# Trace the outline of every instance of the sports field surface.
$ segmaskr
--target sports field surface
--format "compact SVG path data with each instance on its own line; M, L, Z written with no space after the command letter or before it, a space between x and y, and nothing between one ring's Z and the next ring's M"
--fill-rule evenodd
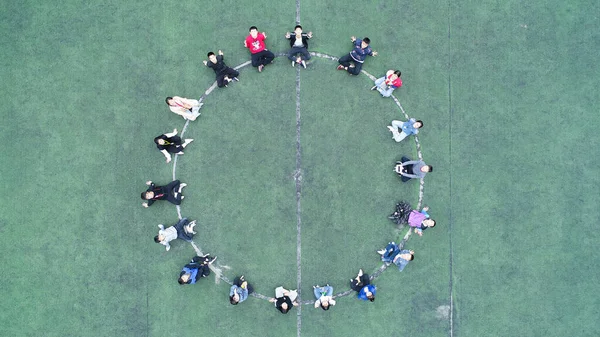
M0 166L0 215L1 265L0 336L600 336L599 254L600 156L600 109L598 53L600 49L599 1L438 1L420 2L381 0L333 2L312 0L254 1L42 1L0 2L0 128L3 139ZM410 235L404 247L415 251L415 259L400 273L394 265L377 274L375 302L358 301L354 293L337 298L337 305L327 312L305 304L283 315L264 299L253 297L237 306L229 305L227 281L243 273L260 295L274 296L274 287L299 288L301 302L313 302L312 285L329 283L337 294L349 290L348 280L362 267L370 275L383 267L375 251L406 235L387 219L398 201L407 200L416 208L420 198L438 224L422 236ZM182 287L176 281L182 267L197 253L192 245L181 240L172 242L170 252L152 241L159 224L174 225L180 216L174 205L162 201L145 210L139 197L148 179L164 185L175 177L188 185L179 214L197 220L196 249L219 257L213 266L224 278L210 277ZM290 48L283 35L298 22L314 34L309 50L315 53L307 69L293 68L283 55L261 73L246 63L251 57L242 43L252 25L267 33L267 48L280 55ZM350 36L368 37L379 56L368 58L359 77L336 70L336 59L351 51ZM213 88L214 72L202 65L207 52L221 49L229 66L240 66L240 81L225 89ZM402 184L391 168L402 155L419 156L434 167L421 188L418 179ZM195 141L173 162L166 164L151 139L176 128ZM203 100L202 116L190 123L169 111L163 99L174 95ZM406 120L403 112L426 123L415 142L413 137L396 144L386 128L392 119ZM380 77L389 69L401 69L404 86L394 92L397 102L370 90L373 76Z

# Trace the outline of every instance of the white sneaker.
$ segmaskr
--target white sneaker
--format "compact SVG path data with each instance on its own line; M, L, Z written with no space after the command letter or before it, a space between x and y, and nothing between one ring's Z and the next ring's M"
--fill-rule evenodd
M306 63L303 59L301 62L302 66L306 69L307 65L306 67Z
M390 132L394 132L395 128L391 126L387 126L387 128L388 128Z
M380 250L378 250L377 253L381 255L385 254L386 250L384 249Z
M296 62L294 61L293 60L291 64L293 68L294 67L295 67Z

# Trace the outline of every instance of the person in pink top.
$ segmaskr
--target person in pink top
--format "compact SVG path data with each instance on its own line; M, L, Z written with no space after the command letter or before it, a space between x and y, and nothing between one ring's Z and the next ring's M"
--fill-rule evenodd
M414 232L420 236L422 236L422 232L426 229L435 226L436 224L435 220L431 219L427 212L429 209L428 207L424 207L421 211L416 210L412 210L409 215L408 220L408 225L413 228L414 228Z
M244 46L250 50L251 54L251 61L253 67L258 67L258 71L262 73L262 71L266 65L271 63L275 57L273 53L266 48L264 40L267 38L266 33L262 32L263 33L258 32L257 26L252 26L249 30L250 34L246 38L244 41Z
M383 97L390 97L395 89L402 86L402 81L400 77L401 73L399 70L388 70L385 76L379 78L374 82L375 86L372 87L371 90L378 90Z

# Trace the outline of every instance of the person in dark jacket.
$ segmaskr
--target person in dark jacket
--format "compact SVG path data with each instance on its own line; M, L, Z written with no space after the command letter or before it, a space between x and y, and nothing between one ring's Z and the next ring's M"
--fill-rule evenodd
M275 306L281 313L285 314L294 306L298 306L298 303L295 301L297 297L297 290L288 290L280 286L275 289L275 298L271 298L269 301L275 304Z
M308 47L308 41L312 36L312 32L307 33L303 33L302 26L300 25L296 25L293 34L289 32L286 33L285 38L289 40L291 49L288 54L288 58L292 63L293 68L296 64L300 64L306 69L306 61L312 58L307 49Z
M184 154L183 150L187 145L193 141L193 139L186 139L182 143L182 139L177 135L177 129L174 129L172 133L166 133L161 135L154 138L154 141L157 147L160 151L166 158L166 162L169 163L171 160L171 154Z
M204 60L203 63L208 67L214 70L216 77L217 86L220 88L225 87L232 81L238 81L239 72L235 69L228 67L224 62L223 53L220 49L217 56L214 52L210 52L207 54L209 61Z
M344 56L339 59L339 65L336 70L345 70L352 75L358 75L367 56L376 56L379 54L375 51L373 51L369 45L371 40L367 37L362 39L358 39L352 35L351 40L354 46L353 50L348 54Z
M165 186L159 186L155 185L152 181L147 181L146 183L149 187L146 192L141 192L141 198L148 201L142 203L143 207L148 207L152 205L156 200L166 200L176 205L179 205L184 197L181 192L183 188L188 185L182 182L181 184L179 180L175 180Z
M351 289L358 292L357 297L362 300L368 300L372 302L375 300L376 289L375 286L370 284L370 278L368 274L364 274L362 269L359 269L359 272L356 278L350 280Z
M210 270L209 266L216 260L216 257L211 257L208 253L203 256L196 256L192 259L190 263L186 264L182 270L178 279L178 283L181 285L190 284L194 284L201 278L206 277L210 275Z

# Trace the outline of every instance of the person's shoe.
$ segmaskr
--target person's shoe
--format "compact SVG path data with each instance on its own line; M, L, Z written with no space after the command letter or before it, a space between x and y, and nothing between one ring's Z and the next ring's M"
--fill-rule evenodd
M380 250L378 250L377 253L381 255L385 254L386 250L384 249Z
M262 72L262 71L264 67L264 65L259 65L258 67L258 71L261 72Z
M336 69L339 70L345 70L345 67L342 65L338 65Z
M363 275L363 271L364 270L360 269L359 270L358 276L362 276Z
M295 67L296 62L295 61L291 61L292 68L293 67Z
M237 77L233 77L233 81L239 82L239 79Z
M243 274L241 277L240 275L240 279L241 281L245 281L244 276Z
M394 132L395 128L391 126L387 126L387 127L390 132Z
M210 260L209 258L208 264L212 264L217 258L217 256L214 257L213 256Z
M181 200L183 200L185 197L186 196L181 196Z
M318 286L313 286L313 289L316 289L317 287Z
M306 63L303 59L301 62L301 63L304 69L305 68L306 70L307 65L306 67Z
M180 186L180 190L187 186L187 184L185 183L181 183Z
M370 90L374 91L375 89L376 91L377 86L373 86Z

